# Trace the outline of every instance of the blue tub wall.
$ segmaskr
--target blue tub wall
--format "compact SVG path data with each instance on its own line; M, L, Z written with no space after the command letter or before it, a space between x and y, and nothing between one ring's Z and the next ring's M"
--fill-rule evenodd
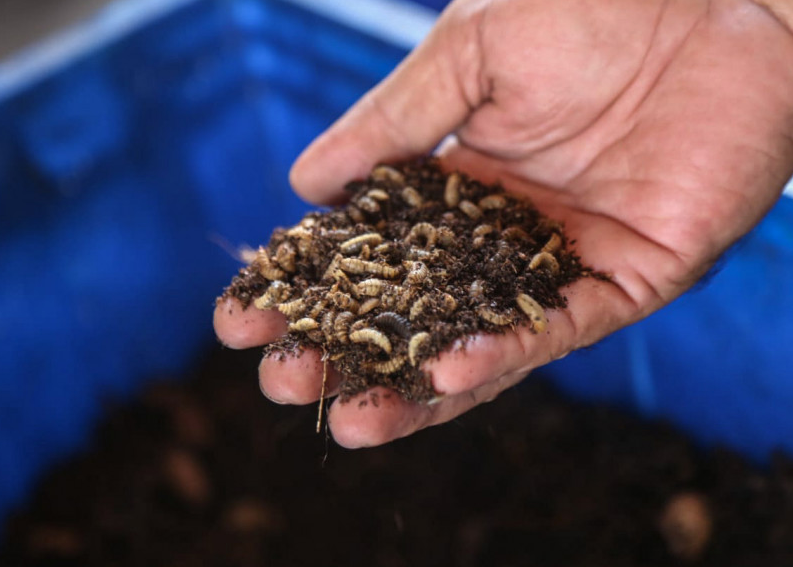
M233 247L265 241L275 226L293 224L308 208L288 189L288 168L301 149L399 61L405 51L278 1L198 0L101 50L90 53L0 104L0 306L0 517L23 498L45 467L84 444L106 401L131 395L146 379L183 373L214 340L211 325L213 300L240 265L219 242ZM343 53L362 54L353 62L342 58Z
M616 402L650 417L664 418L693 434L696 439L707 445L728 445L763 463L776 448L793 454L793 297L790 284L793 280L793 200L784 196L760 225L735 246L710 276L676 301L650 317L609 337L593 347L579 351L547 367L557 383L565 390L578 397Z

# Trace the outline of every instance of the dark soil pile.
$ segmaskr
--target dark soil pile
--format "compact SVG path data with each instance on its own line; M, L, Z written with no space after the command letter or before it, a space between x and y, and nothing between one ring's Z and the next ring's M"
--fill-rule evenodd
M561 225L541 215L531 204L506 193L499 185L487 186L458 172L444 173L434 159L427 158L397 166L378 166L366 180L349 184L350 204L328 213L310 213L296 227L275 230L268 245L250 253L251 264L241 271L224 293L262 309L279 309L289 320L289 335L266 349L267 355L288 353L303 347L319 348L345 377L341 385L342 400L376 385L388 386L406 399L427 400L434 395L430 381L419 368L422 362L450 345L454 340L480 332L499 332L525 324L535 332L546 332L545 310L565 306L559 288L590 273L570 250Z
M669 427L650 425L613 410L565 402L536 377L456 421L380 448L347 452L313 431L317 408L279 407L259 397L255 372L257 352L236 353L218 350L205 363L202 370L185 382L153 386L136 403L112 410L89 451L52 471L40 485L30 507L10 520L0 558L1 565L118 566L255 566L282 567L336 565L376 567L439 566L645 567L681 565L680 554L694 556L689 565L725 567L793 566L793 464L780 458L765 474L729 453L702 454Z

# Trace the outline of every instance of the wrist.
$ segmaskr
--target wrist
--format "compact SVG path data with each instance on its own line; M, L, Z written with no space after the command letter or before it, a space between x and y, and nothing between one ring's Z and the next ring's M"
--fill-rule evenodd
M793 0L751 0L756 4L765 8L771 12L779 22L783 24L792 34L793 32Z

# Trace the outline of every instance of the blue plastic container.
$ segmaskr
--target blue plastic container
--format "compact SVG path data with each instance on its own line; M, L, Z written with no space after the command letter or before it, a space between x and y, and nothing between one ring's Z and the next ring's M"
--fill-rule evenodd
M11 506L20 502L40 473L57 458L81 446L107 400L130 395L145 379L182 372L214 339L211 323L213 300L240 266L218 242L259 244L276 226L294 224L307 210L287 186L288 168L301 149L403 58L406 46L388 43L289 2L256 0L185 0L136 31L118 23L141 16L131 9L135 2L118 4L58 42L76 51L70 60L47 48L0 67L0 195L0 456L0 521ZM107 33L108 26L123 32L120 38Z
M425 7L399 0L328 2L321 0L174 0L170 3L128 2L115 5L61 42L74 48L71 58L45 49L0 67L0 383L0 522L11 506L20 503L39 474L56 459L82 445L106 400L130 395L147 379L181 372L214 340L211 325L212 301L239 266L217 242L258 244L277 226L292 224L307 210L287 186L287 169L302 148L371 86L392 69L433 20L426 6L440 8L443 2L426 0ZM652 317L548 368L555 380L573 395L619 403L653 417L667 417L705 443L730 445L761 461L777 446L793 451L793 384L788 346L793 342L793 245L793 200L783 199L758 229L744 240L710 281ZM161 6L145 25L129 25L144 4Z

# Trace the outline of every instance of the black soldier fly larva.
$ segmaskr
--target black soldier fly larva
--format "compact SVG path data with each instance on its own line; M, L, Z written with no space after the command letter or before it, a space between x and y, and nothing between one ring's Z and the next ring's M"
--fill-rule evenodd
M288 321L288 334L265 348L265 356L285 355L304 348L318 348L342 376L340 394L343 400L374 385L387 385L407 400L429 401L437 397L421 364L458 340L480 333L504 333L522 326L535 333L550 332L545 310L565 307L566 301L558 290L582 276L601 276L582 266L576 255L569 250L561 224L544 217L527 201L506 193L499 185L485 185L460 172L445 173L436 159L425 158L399 165L379 165L367 179L347 184L352 197L346 206L323 213L310 213L294 227L274 231L270 243L244 255L248 263L224 293L261 309L277 309Z

